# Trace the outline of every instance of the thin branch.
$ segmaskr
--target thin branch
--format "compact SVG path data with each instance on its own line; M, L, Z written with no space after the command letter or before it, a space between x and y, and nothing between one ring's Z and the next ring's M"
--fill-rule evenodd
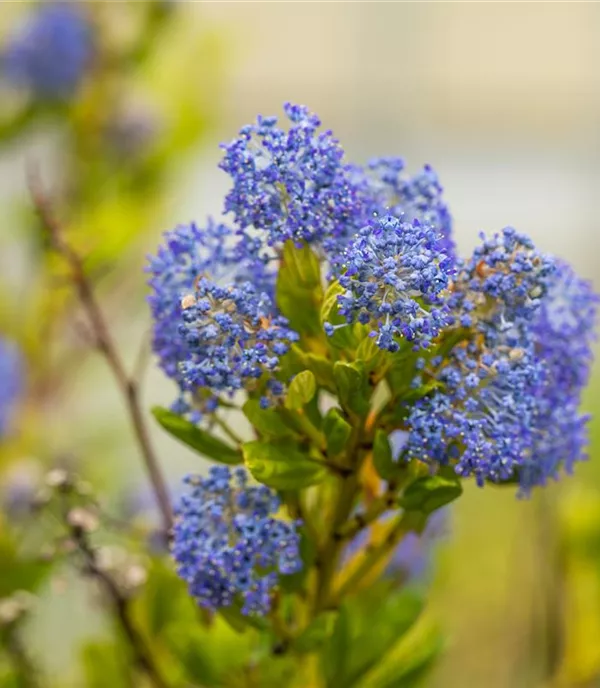
M77 546L85 561L85 571L99 582L111 604L116 617L131 647L135 661L140 668L157 688L167 688L168 685L155 664L150 650L130 618L128 600L121 592L118 586L110 576L98 566L95 550L91 547L83 530L72 527L71 534Z
M84 269L83 260L64 238L62 228L54 215L50 204L43 192L39 177L35 171L30 168L28 177L31 196L37 212L47 232L52 248L65 259L70 268L72 282L95 337L97 347L106 360L125 399L133 428L160 509L165 531L169 532L172 525L172 512L169 494L152 445L139 397L139 382L136 377L129 375L108 328L103 314Z

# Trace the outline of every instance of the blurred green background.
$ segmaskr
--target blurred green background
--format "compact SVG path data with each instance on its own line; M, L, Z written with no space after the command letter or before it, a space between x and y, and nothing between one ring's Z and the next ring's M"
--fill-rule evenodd
M600 3L337 3L173 2L173 16L158 37L151 56L130 71L114 98L129 112L145 114L152 132L144 168L160 171L158 178L131 185L117 174L122 164L92 173L90 158L68 159L68 139L91 124L95 101L83 102L61 118L39 121L0 150L0 195L3 221L0 230L0 326L22 342L32 367L27 403L18 422L22 435L2 451L5 479L68 455L115 505L140 489L144 479L119 397L107 379L103 362L93 356L70 357L78 349L74 307L55 285L60 276L51 265L41 277L27 196L26 163L34 158L50 187L60 186L69 174L80 174L90 184L81 191L81 206L65 201L62 207L81 246L97 258L99 286L107 316L131 362L149 325L142 269L146 254L154 250L162 232L179 223L219 213L228 178L217 169L219 146L259 113L278 114L285 100L308 104L340 138L350 159L361 162L375 155L403 155L412 170L428 162L438 171L452 210L459 249L469 252L480 230L493 231L510 224L531 235L541 249L562 255L600 288L598 209L600 178ZM446 653L427 684L434 687L600 686L600 418L592 424L591 461L525 502L517 500L511 488L469 488L454 510L451 532L437 553L431 613L439 618L447 635ZM36 644L49 667L64 667L81 635L103 632L85 591L53 581L33 622ZM110 43L127 42L139 27L140 14L159 3L89 3ZM196 463L185 450L157 430L155 438L164 468L173 484ZM143 388L147 405L170 403L174 387L150 364ZM50 356L39 314L62 310L67 344L59 337ZM0 35L5 35L26 9L25 3L1 3ZM599 406L600 384L597 373L586 400L590 412ZM66 372L59 368L60 352L69 354Z

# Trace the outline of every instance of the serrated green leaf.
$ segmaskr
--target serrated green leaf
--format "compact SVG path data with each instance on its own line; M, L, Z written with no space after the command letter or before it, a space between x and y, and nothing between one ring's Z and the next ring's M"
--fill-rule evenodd
M216 461L229 465L241 464L243 459L240 451L232 447L204 430L199 428L180 416L162 407L154 407L151 412L162 427L173 436L199 453Z
M368 383L365 374L358 364L351 364L339 361L334 366L334 377L340 402L343 408L359 415L365 415L369 409L369 392Z
M317 387L314 374L309 370L305 370L296 375L289 384L285 400L285 407L292 409L300 409L306 404L311 401L315 395Z
M323 431L325 435L327 444L327 451L328 455L334 457L343 451L351 434L352 428L350 424L344 419L339 409L335 408L331 408L326 415L323 422Z
M260 434L275 438L279 438L290 437L294 435L294 430L287 425L276 409L271 408L265 409L261 408L259 400L254 399L248 399L244 405L242 410L249 421Z
M242 447L245 463L256 480L270 487L280 490L291 490L300 489L320 483L327 476L327 468L322 464L309 458L308 455L288 443L269 443L261 441L247 442Z
M389 480L397 470L398 464L394 462L391 448L387 433L380 429L376 430L373 446L373 464L379 476L385 480Z
M292 241L287 241L284 246L276 286L276 300L280 310L288 319L292 328L301 334L312 336L322 336L322 329L319 316L323 295L321 283L320 266L318 258L307 245L300 248L296 247Z
M419 478L410 484L405 490L399 502L400 506L407 511L420 512L427 515L455 500L462 494L462 486L458 477L450 478L438 475Z

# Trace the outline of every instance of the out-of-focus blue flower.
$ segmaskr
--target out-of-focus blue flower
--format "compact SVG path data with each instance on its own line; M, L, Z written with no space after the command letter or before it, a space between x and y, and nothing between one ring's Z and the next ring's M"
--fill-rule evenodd
M2 69L7 80L14 86L26 89L35 97L42 100L65 100L72 96L80 85L93 56L93 40L92 29L82 9L75 3L53 3L41 7L30 17L22 28L9 39L2 52Z
M448 287L450 275L454 272L453 262L446 255L440 243L440 233L432 227L420 224L417 220L405 224L393 216L387 215L373 222L359 231L346 250L343 260L343 270L338 279L345 292L338 297L338 310L348 323L359 322L372 327L371 336L375 337L379 347L392 352L399 350L399 339L403 338L425 348L449 321L448 308L441 294ZM328 324L325 330L331 335L336 327Z
M575 462L587 458L587 422L589 417L580 411L582 393L589 380L592 357L592 346L598 321L597 315L600 298L594 292L590 283L578 277L569 265L559 262L551 280L550 286L532 324L534 332L536 357L543 364L544 380L538 391L539 408L535 423L534 443L531 455L519 471L520 481L524 494L535 485L544 485L549 478L557 478L561 468L570 473Z
M22 391L23 383L23 375L22 360L18 350L15 345L0 337L0 439L8 433L10 424L15 407Z
M232 473L227 467L217 466L212 468L208 478L190 477L186 481L190 488L189 493L183 496L177 510L173 534L172 553L177 565L178 574L188 583L190 593L202 607L215 611L238 602L242 605L242 613L264 615L271 609L271 596L278 584L279 576L297 572L302 568L297 524L284 521L276 517L280 504L276 494L264 486L248 486L246 470L239 468Z

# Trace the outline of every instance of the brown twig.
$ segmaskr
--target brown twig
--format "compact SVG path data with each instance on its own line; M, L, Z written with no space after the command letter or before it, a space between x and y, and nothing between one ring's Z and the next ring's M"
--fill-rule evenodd
M169 495L158 461L151 443L147 426L140 404L139 383L135 375L129 375L107 326L106 321L84 269L83 260L64 238L62 228L53 213L49 202L43 192L38 174L30 168L28 177L30 191L33 202L49 238L52 248L65 259L71 271L71 278L81 304L87 316L96 341L96 346L106 360L125 399L131 421L149 477L153 487L166 532L169 532L172 525L172 513Z
M85 562L85 572L98 581L112 606L116 617L131 647L134 659L140 670L144 672L157 688L167 688L168 685L155 664L151 653L144 640L130 619L128 599L121 591L116 583L107 572L103 571L98 565L96 553L88 541L85 532L78 528L72 528L71 534Z

